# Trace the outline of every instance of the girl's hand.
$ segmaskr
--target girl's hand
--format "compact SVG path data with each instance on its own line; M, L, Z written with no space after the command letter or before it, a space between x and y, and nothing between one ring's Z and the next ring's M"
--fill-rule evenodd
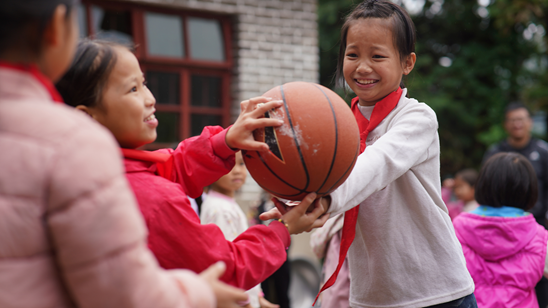
M213 291L216 297L217 303L217 308L238 308L242 307L237 302L243 302L248 300L248 295L242 290L231 286L220 281L219 282L219 278L225 272L226 266L223 262L217 262L199 274L208 283Z
M273 101L269 98L263 97L257 97L241 102L241 112L235 123L233 125L228 131L225 139L228 146L233 149L247 150L264 151L269 150L267 143L255 141L253 134L253 130L266 127L277 127L282 125L283 121L279 119L269 118L265 118L264 115L267 111L277 108L283 105L283 101Z
M279 308L280 306L276 304L274 304L270 302L262 296L259 296L259 303L261 308Z
M280 218L286 223L290 234L298 234L324 225L325 221L329 218L329 214L325 214L329 206L329 201L325 198L316 199L316 193L310 193L299 203L292 203L289 206L281 201L274 198L273 200L277 209L261 214L260 218L264 220Z
M292 201L285 203L274 197L270 200L272 200L276 207L270 210L259 215L259 219L264 221L272 219L279 219L296 205L301 202ZM326 210L329 209L331 203L331 199L330 195L327 195L318 199L319 201ZM307 210L308 213L314 210L315 206L314 204L311 204Z

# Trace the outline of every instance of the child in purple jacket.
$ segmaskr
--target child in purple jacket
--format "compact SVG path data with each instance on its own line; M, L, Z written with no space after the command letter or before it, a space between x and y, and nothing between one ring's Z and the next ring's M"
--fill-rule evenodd
M527 158L517 153L500 153L491 157L481 169L475 191L475 197L480 206L471 212L459 215L453 222L457 236L462 245L468 268L476 286L475 291L478 307L538 307L535 286L543 275L548 277L548 262L546 257L548 236L548 231L536 222L534 216L527 212L536 202L538 186L535 172Z

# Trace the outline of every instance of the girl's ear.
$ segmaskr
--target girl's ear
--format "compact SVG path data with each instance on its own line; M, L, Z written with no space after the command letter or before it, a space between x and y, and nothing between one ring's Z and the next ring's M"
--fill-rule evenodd
M67 7L61 4L56 7L50 20L46 26L43 33L43 37L41 45L42 49L39 57L37 63L42 73L55 82L62 76L71 63L76 47L78 32L78 27L74 12L67 16Z
M90 108L86 106L82 105L79 105L74 108L85 113L94 119L96 119L94 111Z
M413 51L412 53L408 55L405 61L403 69L403 73L404 75L408 75L413 69L416 61L416 55Z
M57 46L62 40L64 36L65 19L65 15L67 10L66 6L62 5L58 5L53 14L52 18L45 28L44 33L43 39L45 44L52 46Z

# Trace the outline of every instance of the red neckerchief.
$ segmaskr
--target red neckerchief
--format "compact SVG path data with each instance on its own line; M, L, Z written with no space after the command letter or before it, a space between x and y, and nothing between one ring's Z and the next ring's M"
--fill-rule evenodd
M383 99L375 104L375 105L369 121L365 118L359 109L358 104L359 98L357 97L352 100L351 110L354 114L358 124L360 132L360 153L364 152L366 145L366 140L368 135L396 106L402 94L402 88L397 88L399 89L391 93ZM345 212L344 217L344 222L341 239L338 266L330 278L326 282L316 297L313 305L314 305L322 291L332 286L335 282L342 266L348 251L355 237L357 219L359 212L359 204L357 206Z
M41 73L36 64L18 64L0 61L0 67L21 71L28 73L32 76L47 90L51 97L54 102L59 103L64 103L63 99L55 87L51 80Z
M139 150L121 148L124 158L132 159L155 163L157 167L157 171L158 175L172 181L171 176L173 168L173 155L166 153L145 151Z

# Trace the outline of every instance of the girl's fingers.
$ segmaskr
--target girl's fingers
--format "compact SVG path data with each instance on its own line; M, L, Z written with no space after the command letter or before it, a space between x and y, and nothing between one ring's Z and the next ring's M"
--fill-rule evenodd
M242 143L239 147L239 149L253 151L258 151L260 152L269 150L269 146L266 143L257 141L250 141Z
M203 278L208 279L219 279L224 273L226 269L226 265L223 261L218 261L218 262L210 266L206 269L200 274Z
M272 100L274 101L265 102L261 102L257 103L255 107L254 112L261 114L263 114L273 109L283 106L283 101L281 100Z
M247 109L248 105L250 104L249 100L244 100L246 101L242 101L240 104L240 106L241 112L242 112Z
M311 227L306 231L308 232L312 230L312 229L322 227L329 218L330 216L330 214L328 213L314 220Z
M271 99L273 98L261 97L257 97L244 101L241 103L241 107L243 107L244 103L244 102L248 102L245 105L245 111L250 112L256 110L258 104L265 104L273 100Z
M257 119L249 120L246 126L246 130L252 131L266 127L278 127L283 125L283 121L278 119L260 118L261 119Z
M294 205L294 210L298 211L295 213L302 216L307 210L310 206L312 204L315 202L315 199L317 195L316 193L312 192L305 196L301 202L301 203L295 206Z
M282 217L282 215L280 212L277 208L274 208L270 210L259 215L259 218L264 221L272 219L278 219Z
M319 217L325 213L327 209L323 206L321 201L322 199L323 198L318 198L320 199L315 200L313 210L307 215L315 216L314 219L318 218Z

